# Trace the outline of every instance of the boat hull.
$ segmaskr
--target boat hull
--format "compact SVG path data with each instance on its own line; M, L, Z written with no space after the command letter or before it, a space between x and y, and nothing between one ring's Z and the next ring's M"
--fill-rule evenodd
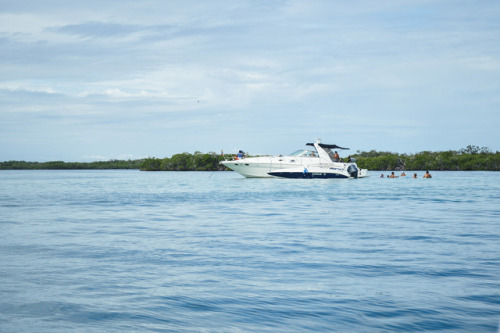
M268 173L273 170L271 163L247 163L242 160L242 161L235 163L235 161L226 161L221 163L232 170L237 172L243 176L247 178L268 178L272 177Z
M288 169L306 166L327 166L332 163L318 158L300 158L288 156L274 156L270 157L256 157L227 161L223 161L220 163L228 168L239 173L245 177L250 178L267 178L272 177L269 172L277 171L283 169Z
M270 172L269 175L276 177L282 178L301 179L342 179L349 178L348 176L341 174L325 172L301 172L285 171L280 172Z
M221 163L227 167L237 172L247 178L269 178L273 177L286 178L300 178L311 179L316 178L323 179L338 178L336 179L347 178L362 178L367 176L367 169L358 169L354 163L327 163L317 167L308 166L309 172L304 173L305 167L290 163L272 163L261 161L252 161L243 159L238 161L225 161ZM349 167L354 167L355 173L349 171Z

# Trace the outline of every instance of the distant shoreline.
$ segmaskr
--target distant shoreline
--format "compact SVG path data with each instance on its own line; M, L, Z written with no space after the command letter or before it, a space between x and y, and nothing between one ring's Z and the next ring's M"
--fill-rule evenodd
M492 152L487 148L481 148L474 146L469 146L458 151L432 152L426 151L411 155L386 152L378 152L373 150L369 152L358 152L349 156L355 159L358 166L363 169L382 171L419 171L423 170L444 171L500 171L500 152ZM226 159L232 159L236 155L232 154L221 155L214 153L207 153L195 152L194 154L186 153L176 154L169 158L149 158L133 160L117 160L86 162L74 162L54 161L42 162L10 161L0 162L0 170L101 170L124 169L135 169L143 171L229 171L220 162Z
M106 161L84 162L69 162L57 161L39 162L17 161L10 161L0 162L0 170L92 170L129 169L139 169L144 160L140 159L138 160L114 160Z

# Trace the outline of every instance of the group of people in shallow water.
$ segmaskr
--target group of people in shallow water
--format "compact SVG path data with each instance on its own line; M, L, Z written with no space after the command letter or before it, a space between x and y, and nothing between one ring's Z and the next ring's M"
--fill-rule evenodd
M394 172L391 172L391 175L387 175L387 178L391 178L406 177L406 175L404 171L401 174L401 176L396 176ZM427 170L424 175L423 178L432 178L432 177L428 170ZM418 178L417 173L414 173L412 178ZM381 174L380 178L385 178L384 174Z

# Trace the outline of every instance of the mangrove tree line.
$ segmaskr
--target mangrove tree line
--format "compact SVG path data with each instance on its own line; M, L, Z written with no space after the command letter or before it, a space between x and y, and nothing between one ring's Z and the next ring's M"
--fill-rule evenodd
M349 156L356 159L358 166L370 170L388 171L393 170L441 170L464 171L499 171L500 157L500 152L492 152L489 148L470 145L455 152L454 150L435 152L425 151L413 154L401 154L389 152L381 152L373 150L368 152L359 151ZM139 169L143 171L221 171L228 170L220 162L226 159L233 159L235 155L230 154L224 156L212 152L204 154L198 151L192 154L185 152L161 159L152 157L138 160L117 160L90 162L65 162L61 161L39 162L13 161L0 162L0 170L29 169ZM347 154L341 157L347 158Z
M70 162L58 161L38 162L16 161L10 161L0 162L0 170L62 170L85 169L139 169L144 159L138 160L112 160L106 161L84 162Z
M227 169L219 162L225 160L224 156L214 153L202 153L198 151L193 154L185 152L180 154L176 154L169 158L158 159L156 158L146 158L141 165L140 170L145 171L223 171ZM231 158L235 155L226 155L226 158Z
M373 150L369 152L360 152L351 156L356 158L359 167L371 170L379 170L383 171L396 170L440 170L463 171L499 171L500 157L500 152L493 153L489 148L470 145L458 151L447 151L435 152L425 151L414 154L402 154L387 152L378 152Z

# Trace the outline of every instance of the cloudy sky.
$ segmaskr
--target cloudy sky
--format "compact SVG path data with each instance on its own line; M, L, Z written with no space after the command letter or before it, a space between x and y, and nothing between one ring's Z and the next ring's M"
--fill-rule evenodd
M251 153L290 153L317 138L356 150L375 150L405 153L459 149L471 144L500 151L500 2L496 0L466 1L457 0L301 1L162 1L144 0L138 1L0 0L0 161L13 160L45 161L50 160L81 161L170 156L175 153L201 151L232 152L242 149Z

